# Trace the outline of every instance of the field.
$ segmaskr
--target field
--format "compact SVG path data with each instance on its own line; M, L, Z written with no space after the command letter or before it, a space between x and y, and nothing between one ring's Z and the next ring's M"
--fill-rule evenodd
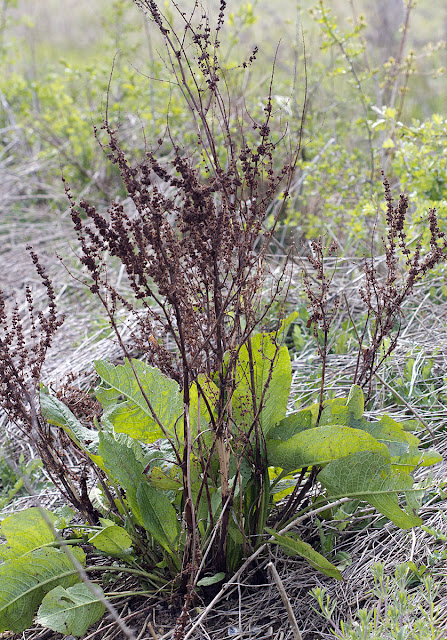
M0 637L37 640L67 637L155 639L447 640L447 495L446 491L447 355L447 116L445 112L447 7L395 0L238 2L179 2L159 2L160 15L149 1L4 0L0 13L0 489Z

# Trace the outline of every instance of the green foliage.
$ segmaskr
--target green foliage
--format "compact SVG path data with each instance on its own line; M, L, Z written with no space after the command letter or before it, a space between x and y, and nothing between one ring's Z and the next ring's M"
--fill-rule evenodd
M107 418L113 425L117 432L126 433L132 437L147 443L152 443L163 437L174 437L183 409L182 399L175 381L168 378L162 374L156 369L134 359L131 363L116 367L108 363L99 361L95 363L96 370L102 381L102 385L96 390L96 396L103 406Z
M445 156L445 147L447 139L447 119L435 114L423 121L414 120L409 124L404 124L399 121L395 110L388 109L383 112L383 116L380 120L381 127L391 136L387 140L387 146L390 162L394 173L399 181L402 190L406 190L410 192L415 209L413 214L412 239L419 239L425 247L429 243L429 233L422 223L426 211L431 208L435 208L438 214L440 227L444 232L447 228L447 160Z
M382 64L377 63L365 36L365 17L356 13L344 22L329 3L320 0L308 12L318 30L318 37L309 29L321 47L315 61L311 59L313 71L319 78L308 108L306 127L311 135L300 163L301 175L299 193L287 213L286 222L299 228L308 238L326 234L335 235L346 253L356 251L362 254L376 228L380 229L384 211L380 203L382 169L391 180L398 182L401 191L409 193L416 209L413 215L412 237L420 239L422 234L424 248L428 248L429 234L420 222L432 206L439 212L442 231L446 229L445 164L445 119L441 114L441 101L434 114L427 117L427 101L420 102L420 96L432 95L432 90L420 86L446 70L437 71L436 45L398 57L391 57ZM411 35L403 28L399 36L402 41L402 52Z
M427 49L419 56L409 53L402 61L391 58L382 66L371 60L365 37L365 18L360 15L344 21L324 2L319 1L309 12L301 12L306 36L314 41L317 54L308 50L309 81L317 78L306 113L306 145L299 163L300 187L285 217L288 222L309 237L336 228L339 241L349 245L367 239L376 222L381 190L380 168L393 172L403 190L417 191L417 218L431 206L436 206L443 220L446 215L442 146L445 139L445 122L439 114L412 122L414 111L424 112L417 103L420 95L430 95L435 92L407 86L422 81L418 73L423 61L427 61L430 71L423 75L436 75L436 48ZM104 170L103 153L92 134L93 126L100 126L105 109L111 68L117 51L108 107L111 124L121 127L121 142L131 157L144 151L143 138L128 132L140 123L146 140L157 140L162 136L161 155L170 153L162 134L166 128L166 105L169 104L169 125L172 139L195 144L195 131L185 124L185 106L170 82L157 82L165 77L165 68L156 55L157 40L147 42L138 15L134 14L126 1L111 3L103 22L104 34L87 62L75 61L73 55L56 55L57 63L34 65L32 75L24 71L31 61L24 59L24 43L11 39L4 52L6 72L0 80L0 89L8 107L0 118L5 138L11 119L19 126L23 140L41 163L40 180L54 186L58 183L61 169L74 190L92 192L99 198L124 194L115 167ZM232 34L224 38L226 78L230 92L249 100L253 93L253 114L264 106L257 96L263 93L262 81L254 70L241 75L233 58L245 31L260 20L256 2L245 2L227 16ZM278 89L274 99L278 109L296 117L296 86L300 86L302 71L295 69L299 77L291 80L294 52L291 48L284 51L285 71L276 70L275 84ZM216 132L217 152L225 156L225 140ZM141 45L148 46L149 60L140 60L137 54ZM415 107L402 114L404 100ZM394 85L399 99L390 104ZM4 3L5 11L14 3ZM204 78L196 75L199 86Z
M42 467L42 463L39 458L35 458L25 463L23 454L20 455L17 465L12 463L6 453L0 449L0 456L6 455L4 458L0 457L0 512L17 495L25 492L25 483L30 483L33 487L41 489L42 483L42 477L40 471Z
M57 586L69 587L80 581L78 574L71 561L64 552L53 548L38 548L0 564L0 632L9 630L20 633L31 625L34 615L44 596ZM74 549L73 552L79 561L84 562L85 554L79 549Z
M268 453L269 461L275 466L283 468L288 473L305 467L325 465L332 461L348 457L359 451L376 451L386 456L387 448L368 434L358 429L332 424L306 430L292 437L284 442L268 442Z
M240 351L236 369L235 389L232 400L233 412L237 424L249 432L256 421L256 416L259 411L259 421L263 435L267 438L269 433L278 422L285 416L291 382L291 368L290 357L286 346L277 347L275 334L257 334L248 344L243 346Z
M426 566L418 567L411 561L398 565L393 576L386 576L384 564L375 564L372 569L373 586L370 600L367 606L355 612L355 620L336 620L337 601L331 599L324 588L314 588L311 593L319 605L318 613L330 623L333 637L339 640L384 640L439 640L443 635L445 621L439 600L439 585L435 584L432 576L426 574Z
M36 507L8 516L2 521L1 532L6 539L7 544L0 547L0 558L4 561L20 557L29 552L37 549L55 541L55 537L53 532L48 525L46 519L54 525L56 518L51 512Z
M347 399L339 398L327 401L321 413L318 426L316 427L317 405L290 416L273 431L273 438L267 442L269 463L284 469L288 473L309 466L324 467L317 477L332 498L348 497L367 501L401 528L409 528L421 524L421 520L416 516L417 504L412 492L413 480L409 473L417 466L435 464L442 459L437 452L418 449L419 439L405 429L406 425L397 423L388 416L383 416L380 421L370 422L363 417L364 400L361 388L354 384ZM399 509L397 497L400 492L406 494L409 512ZM293 424L299 432L292 435ZM287 428L287 421L292 428Z
M158 137L166 127L166 104L170 103L170 124L174 137L178 132L185 111L168 84L148 82L148 74L154 78L163 76L164 67L155 54L147 69L147 62L136 61L136 48L142 40L142 23L129 8L129 3L121 1L112 3L104 20L104 32L99 38L99 50L91 52L88 60L77 60L69 52L61 56L58 51L49 56L51 62L41 61L41 65L26 59L26 42L8 37L3 47L2 37L10 34L0 34L0 57L4 71L0 79L0 90L5 108L0 111L0 123L2 142L9 144L18 127L21 145L15 144L10 158L18 163L32 160L38 164L41 184L55 187L60 184L61 171L73 188L80 192L89 192L100 198L124 194L116 168L104 169L104 152L93 134L94 127L101 128L107 101L110 121L122 130L122 141L129 153L144 152L144 140L127 133L137 123L143 128L147 139ZM4 5L5 10L14 4L9 0ZM182 131L187 138L188 132Z
M178 546L180 529L176 512L168 498L163 492L147 483L139 483L137 490L137 496L138 504L144 526L149 535L153 537L171 556Z
M112 432L102 431L100 435L99 451L105 470L106 468L113 486L116 482L126 493L126 498L128 506L138 524L143 525L142 517L137 498L137 489L143 475L144 465L142 459L142 451L140 446L137 442L133 442L129 437L123 434L116 434Z
M49 547L57 540L48 523L55 525L56 517L49 511L37 508L31 508L7 517L2 522L1 533L6 539L6 544L1 546L0 581L0 631L11 630L18 633L30 626L36 611L44 596L57 586L69 587L81 580L71 561L63 551ZM79 562L84 563L86 554L80 549L74 549L73 552Z
M132 542L132 538L129 534L123 527L119 526L112 521L104 518L100 518L100 523L103 528L89 536L89 543L99 550L103 552L108 556L119 558L126 558L131 552Z
M279 534L275 531L267 527L266 531L272 535L277 543L287 555L295 556L297 555L306 559L310 565L319 571L323 574L341 581L344 579L339 570L322 555L313 549L311 545L300 540L296 534Z
M99 620L105 612L105 606L91 591L85 584L81 583L67 588L60 586L54 588L45 596L39 608L37 622L43 626L65 635L83 636L91 625ZM95 587L101 592L100 587Z
M39 398L42 413L49 424L62 428L76 445L86 453L91 456L93 460L99 460L93 456L97 453L99 440L98 432L94 429L89 429L83 426L66 405L55 397L49 394L47 390L42 388Z
M418 504L411 497L413 478L408 474L392 470L392 466L386 456L371 451L364 451L352 455L347 459L343 461L338 460L333 462L320 472L319 479L326 488L331 496L346 496L367 501L398 526L405 529L420 525L423 521L415 514ZM398 493L405 493L410 507L414 509L413 513L404 512L398 505Z

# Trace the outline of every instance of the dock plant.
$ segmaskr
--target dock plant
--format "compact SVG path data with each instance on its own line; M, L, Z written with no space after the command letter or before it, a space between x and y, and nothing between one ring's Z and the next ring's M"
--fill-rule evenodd
M161 34L173 85L182 94L197 131L197 148L185 148L179 139L171 138L172 152L166 159L156 154L164 140L147 140L147 151L138 164L130 164L106 113L103 130L96 133L110 161L119 169L128 196L126 202L114 201L105 213L83 199L78 203L66 186L85 286L98 298L121 350L122 362L94 361L97 382L81 403L70 403L70 390L55 394L41 384L41 367L53 337L63 321L56 311L54 289L36 254L30 252L49 297L48 313L35 313L31 291L26 293L32 328L29 344L17 309L8 317L5 298L0 298L0 393L7 414L37 446L45 466L74 511L61 515L34 508L4 518L0 531L8 543L1 547L0 582L0 630L24 631L37 612L37 622L66 634L80 635L103 614L105 595L87 579L87 573L107 571L138 576L144 591L174 590L184 598L174 637L182 638L200 590L225 581L266 542L280 545L287 554L300 555L323 574L342 580L339 569L291 530L298 517L348 501L367 502L402 529L419 526L420 488L413 488L413 469L440 461L438 453L422 448L409 423L400 423L385 415L374 422L365 415L363 386L368 390L384 338L390 335L412 285L444 257L445 244L433 210L430 214L431 253L422 258L418 247L411 258L405 246L404 226L407 201L403 196L395 208L386 183L389 235L385 242L388 272L384 285L373 262L366 262L366 279L362 295L373 331L360 339L357 376L346 398L326 398L323 377L319 402L292 414L287 413L292 376L291 358L284 341L297 313L286 315L285 304L290 283L293 250L278 267L270 262L269 253L278 221L287 203L300 147L290 150L288 163L278 168L274 153L287 140L273 135L272 87L262 99L261 115L252 116L227 93L230 72L220 65L219 42L227 4L222 0L215 27L197 4L191 17L173 5L180 27L170 24L155 1L135 0ZM309 262L316 271L315 288L304 278L310 302L309 324L322 339L320 354L325 358L325 336L329 330L328 285L324 275L322 245L318 240ZM116 287L110 271L116 263L123 269L131 296ZM85 544L111 559L106 565L86 564ZM57 439L75 454L83 470L78 476L69 466ZM400 289L397 251L402 250L409 275ZM123 312L133 328L130 342L124 335ZM240 67L246 68L255 63L256 49Z

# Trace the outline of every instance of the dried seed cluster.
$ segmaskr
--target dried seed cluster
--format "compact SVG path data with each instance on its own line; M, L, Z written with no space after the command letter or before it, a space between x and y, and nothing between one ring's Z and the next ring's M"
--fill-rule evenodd
M8 315L5 293L0 290L0 402L10 419L18 424L20 428L30 433L32 428L33 416L32 406L35 393L40 381L41 371L47 352L51 345L54 335L63 323L64 317L57 313L55 291L48 275L35 252L29 247L27 248L46 292L48 307L47 312L35 311L33 294L29 286L25 287L26 309L30 330L28 335L25 326L25 317L21 314L17 302Z

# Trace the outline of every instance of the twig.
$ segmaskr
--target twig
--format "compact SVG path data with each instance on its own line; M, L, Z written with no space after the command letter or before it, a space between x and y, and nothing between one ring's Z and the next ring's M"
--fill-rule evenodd
M301 634L299 630L295 615L281 579L275 566L272 562L269 562L267 566L270 570L273 578L280 594L282 601L286 609L290 625L292 629L295 640L302 640Z
M154 640L158 640L157 636L152 625L150 621L147 622L147 627L153 639Z

